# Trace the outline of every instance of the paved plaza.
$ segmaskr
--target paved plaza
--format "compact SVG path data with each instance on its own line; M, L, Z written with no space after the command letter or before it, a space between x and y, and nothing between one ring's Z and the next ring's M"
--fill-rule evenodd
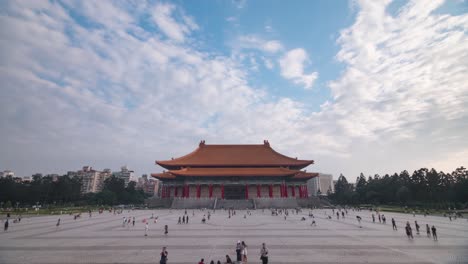
M11 223L8 232L0 232L0 263L159 263L159 256L162 246L166 246L169 254L169 263L197 263L203 257L208 264L211 260L224 262L226 253L235 259L235 245L238 240L245 241L248 246L248 255L249 263L261 263L259 256L261 243L265 242L269 249L270 263L459 263L468 263L468 220L460 219L450 222L448 218L434 216L412 215L385 213L387 224L373 223L370 211L354 212L350 210L344 219L340 218L327 219L327 214L332 215L332 210L313 210L317 226L311 226L312 219L308 217L309 210L304 210L299 215L291 214L285 220L283 215L272 216L269 210L254 210L245 218L246 211L239 211L230 219L227 211L219 210L211 214L211 219L204 224L200 221L207 211L188 210L190 224L177 224L178 217L183 215L184 210L148 210L126 211L119 215L107 212L100 214L93 212L92 218L85 213L75 221L71 215L61 215L61 225L57 228L56 223L59 216L49 216L25 218L19 223ZM425 224L436 225L439 239L434 241L426 236ZM409 240L404 233L404 224L410 220L415 235L414 240ZM123 217L136 217L136 224L122 227ZM417 236L414 226L415 219L421 225L421 234ZM145 228L144 219L149 221L149 236L144 236ZM393 232L391 221L392 217L397 221L398 230ZM357 224L356 215L362 216L362 228ZM164 236L164 227L167 223L169 227L169 234ZM158 216L157 223L150 219L151 215ZM300 221L304 215L307 221Z

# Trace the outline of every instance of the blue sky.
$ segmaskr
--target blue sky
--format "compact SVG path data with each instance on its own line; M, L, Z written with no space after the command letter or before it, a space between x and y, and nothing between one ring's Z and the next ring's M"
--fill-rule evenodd
M0 170L12 170L22 177L34 173L63 173L88 165L101 169L127 165L139 174L160 171L153 161L183 155L193 150L202 138L209 144L260 144L267 138L275 149L288 155L317 161L307 170L346 175L352 181L362 172L367 175L391 173L428 167L449 171L466 164L468 124L468 90L467 1L450 1L258 1L240 0L236 1L33 1L6 1L1 3L0 20L0 130Z

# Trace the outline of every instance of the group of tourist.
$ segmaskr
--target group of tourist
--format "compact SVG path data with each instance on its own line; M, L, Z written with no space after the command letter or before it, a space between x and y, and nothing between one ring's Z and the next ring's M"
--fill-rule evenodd
M426 223L426 233L428 238L431 238L431 234L434 241L436 241L438 240L437 235L437 230L435 226L433 224L431 228L428 223L427 225ZM405 230L406 234L409 239L414 239L412 228L409 221L407 221L405 228ZM416 234L419 235L420 233L420 225L415 221Z

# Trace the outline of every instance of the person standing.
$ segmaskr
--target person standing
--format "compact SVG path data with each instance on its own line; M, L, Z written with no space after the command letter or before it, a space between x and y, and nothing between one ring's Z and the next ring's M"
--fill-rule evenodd
M145 227L145 231L144 235L145 237L148 236L148 232L149 228L148 222L146 222Z
M374 224L375 222L375 216L376 215L372 214L372 220Z
M178 220L178 224L181 224L181 217L179 216Z
M61 219L59 218L56 224L57 229L60 225L60 223Z
M433 225L431 229L432 230L432 234L434 241L437 241L438 240L437 235L436 229L434 225Z
M182 218L182 222L184 225L186 221L185 220L185 214Z
M165 228L164 234L167 235L168 233L168 225L165 225L164 230Z
M204 261L203 257L198 264L205 264Z
M430 238L431 236L431 230L428 224L426 224L426 229L427 237Z
M243 263L247 263L247 256L248 252L247 250L247 246L243 240L242 243L242 259Z
M7 231L9 226L9 221L7 218L4 224L4 231Z
M186 224L190 223L189 222L189 216L187 214L186 219Z
M242 248L241 241L238 241L236 247L236 258L237 262L243 261L242 260Z
M168 253L165 246L164 248L163 246L162 251L160 254L160 264L167 264L168 257Z
M135 217L133 217L133 221L132 222L133 226L135 226Z
M397 230L396 222L395 221L393 217L392 220L392 224L393 230Z
M268 264L268 249L266 247L265 243L262 243L262 247L260 251L260 256L261 254L260 259L262 260L262 264Z
M418 223L417 222L416 220L415 222L415 226L417 235L421 234L419 232L420 227Z

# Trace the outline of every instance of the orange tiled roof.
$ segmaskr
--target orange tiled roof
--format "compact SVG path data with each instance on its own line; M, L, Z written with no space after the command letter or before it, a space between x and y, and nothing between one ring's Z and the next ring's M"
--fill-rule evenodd
M287 176L292 176L291 179L309 179L319 175L316 173L309 173L301 171L286 169L288 168L281 168L275 167L277 168L186 168L178 170L171 170L166 172L160 173L154 173L150 175L154 177L160 179L174 179L178 177L184 177L188 176L195 177L218 177L216 176L225 177L230 177L234 176L239 177L257 177L280 176L289 177Z
M313 160L300 160L283 155L272 149L267 141L260 145L206 145L203 140L197 149L191 153L175 159L162 161L156 161L157 164L168 169L176 167L215 166L232 167L249 166L253 167L270 166L289 166L297 168L303 168L313 163Z

